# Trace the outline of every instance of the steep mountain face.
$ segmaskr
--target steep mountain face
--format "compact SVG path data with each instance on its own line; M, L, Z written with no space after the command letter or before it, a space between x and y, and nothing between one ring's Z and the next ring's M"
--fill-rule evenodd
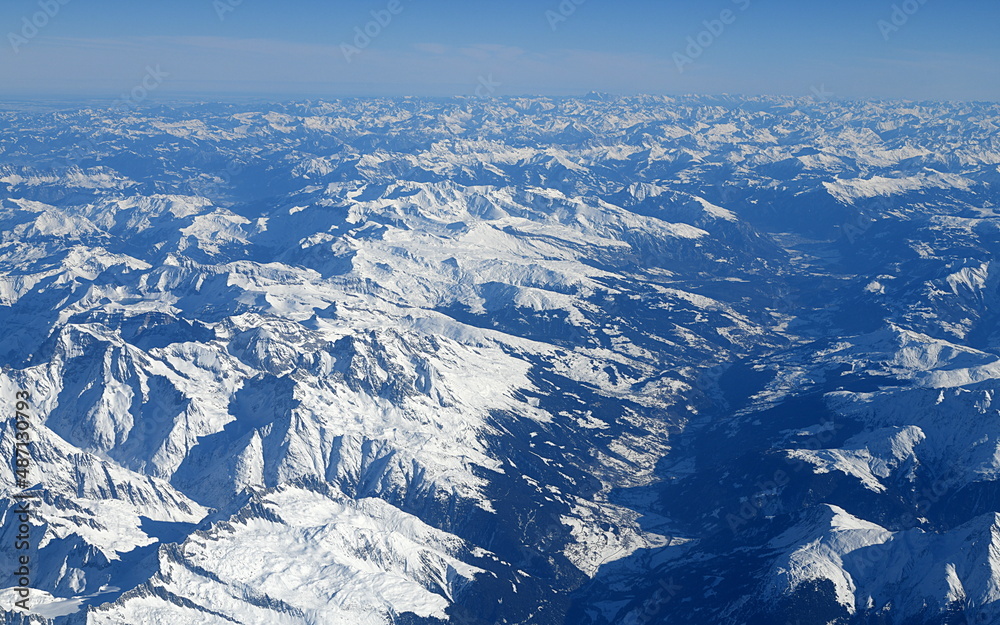
M1000 412L993 399L1000 382L1000 218L1000 108L995 105L644 97L628 99L370 100L269 105L178 105L122 115L96 109L0 112L0 393L9 407L25 392L31 397L31 622L115 625L405 623L517 624L722 623L986 623L1000 620ZM1 428L0 568L16 570L18 424L9 418ZM0 592L9 623L28 623L13 581Z

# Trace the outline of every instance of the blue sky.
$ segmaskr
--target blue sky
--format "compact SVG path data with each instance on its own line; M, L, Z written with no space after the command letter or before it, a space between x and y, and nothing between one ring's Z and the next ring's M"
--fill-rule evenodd
M5 0L0 7L0 97L85 96L115 99L144 83L151 99L189 94L285 97L376 95L461 95L582 94L590 91L667 94L706 93L813 95L848 98L1000 100L1000 3L990 0L707 0L698 2L609 0L383 0L353 2L325 0ZM357 39L357 30L367 28L374 37ZM381 14L384 25L375 23L372 11Z

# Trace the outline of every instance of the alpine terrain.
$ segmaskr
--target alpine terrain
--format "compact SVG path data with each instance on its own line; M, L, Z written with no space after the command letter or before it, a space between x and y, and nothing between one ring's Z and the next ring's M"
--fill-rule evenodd
M367 99L277 104L182 104L127 108L6 106L0 114L0 437L0 601L7 623L69 625L684 625L926 625L1000 623L1000 104L718 97L615 97L595 93L583 98Z

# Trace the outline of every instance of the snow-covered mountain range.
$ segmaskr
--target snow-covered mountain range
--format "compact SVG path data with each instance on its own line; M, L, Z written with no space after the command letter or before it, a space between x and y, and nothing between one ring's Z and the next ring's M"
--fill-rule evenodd
M822 102L777 98L620 98L594 94L585 98L399 99L273 104L184 104L127 111L80 107L0 111L0 399L9 410L0 429L0 571L17 570L16 397L31 398L31 612L16 608L17 575L0 584L6 622L110 625L561 624L927 624L1000 622L1000 276L1000 105L978 103Z

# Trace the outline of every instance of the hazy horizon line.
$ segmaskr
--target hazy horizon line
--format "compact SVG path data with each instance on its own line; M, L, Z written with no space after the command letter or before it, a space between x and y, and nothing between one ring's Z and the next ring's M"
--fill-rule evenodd
M293 104L313 101L334 103L343 101L378 100L464 101L473 102L506 101L522 99L580 100L599 97L624 100L649 98L684 99L782 100L812 102L818 104L828 102L851 103L974 104L998 105L1000 101L965 98L909 98L862 96L833 96L821 98L811 95L780 93L737 93L733 92L633 93L592 90L585 93L552 93L530 92L519 94L492 95L486 98L468 94L358 93L333 94L327 93L305 93L181 91L158 94L143 102L129 105L134 110L154 109L158 106L177 104L245 104L250 103ZM57 103L67 105L105 105L109 108L122 99L105 94L80 93L39 92L0 96L0 106L11 104L34 104Z

